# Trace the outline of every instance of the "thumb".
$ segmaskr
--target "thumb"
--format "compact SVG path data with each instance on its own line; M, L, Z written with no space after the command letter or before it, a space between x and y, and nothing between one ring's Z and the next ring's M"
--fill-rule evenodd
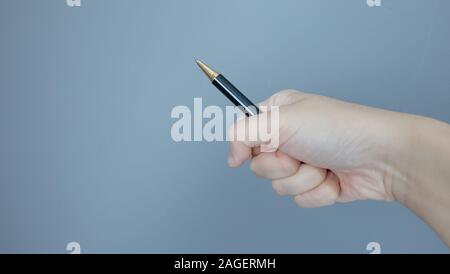
M230 151L228 161L229 166L234 167L238 167L244 162L252 156L252 148L259 147L261 152L273 152L277 150L279 145L279 133L280 127L279 110L279 106L272 106L268 108L265 106L260 106L262 112L259 115L253 116L238 120L229 130Z
M234 167L238 167L244 162L252 156L252 148L261 146L261 152L275 151L278 146L280 131L286 123L286 119L279 119L282 117L281 112L286 112L286 107L307 97L307 93L294 90L288 89L276 93L258 105L262 113L256 116L252 116L238 121L229 129L230 151L228 161L229 166ZM268 125L270 125L270 131L267 131ZM267 115L270 114L270 120ZM248 138L255 137L256 134L256 138Z

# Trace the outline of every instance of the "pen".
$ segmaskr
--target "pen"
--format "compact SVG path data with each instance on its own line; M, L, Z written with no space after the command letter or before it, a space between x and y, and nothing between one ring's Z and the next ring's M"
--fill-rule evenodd
M217 72L213 70L201 61L196 59L196 63L210 80L215 87L221 91L221 93L225 95L234 105L238 107L244 112L246 116L251 116L259 114L260 112L259 108L253 103L244 95L230 82L222 75Z

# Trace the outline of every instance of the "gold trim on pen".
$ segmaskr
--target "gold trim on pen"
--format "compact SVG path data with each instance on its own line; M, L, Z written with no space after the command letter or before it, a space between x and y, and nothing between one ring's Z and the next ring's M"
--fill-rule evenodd
M197 65L198 65L208 78L212 81L220 74L216 72L209 67L201 61L200 60L196 60Z

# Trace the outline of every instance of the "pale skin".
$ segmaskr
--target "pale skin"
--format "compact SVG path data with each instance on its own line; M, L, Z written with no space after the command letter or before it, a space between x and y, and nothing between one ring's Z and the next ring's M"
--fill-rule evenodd
M326 206L339 202L350 202L356 200L373 200L398 201L410 209L432 227L445 243L450 247L450 125L430 118L389 111L350 103L322 96L291 90L286 90L277 93L259 105L264 106L279 106L280 125L278 150L274 152L260 152L261 141L230 141L229 166L238 167L249 159L251 169L257 176L271 180L274 191L281 195L291 196L300 207L311 208ZM243 123L257 124L257 115L240 121L229 132L233 136Z

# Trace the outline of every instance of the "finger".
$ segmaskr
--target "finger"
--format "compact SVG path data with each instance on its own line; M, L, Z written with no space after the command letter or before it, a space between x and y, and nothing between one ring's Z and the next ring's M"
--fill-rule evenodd
M262 145L265 146L265 151L273 151L277 150L269 145L278 145L278 142L271 143L270 140L264 140L265 134L261 134L258 130L262 130L264 127L258 127L258 124L268 123L267 115L258 115L239 120L229 130L230 150L228 160L229 165L232 167L238 167L244 162L252 156L252 149Z
M302 164L299 168L296 173L291 176L280 179L273 180L272 184L273 188L278 194L283 195L289 195L293 196L298 195L313 189L319 185L325 180L327 173L326 169L319 168L306 164Z
M228 162L231 167L238 167L244 162L252 156L252 148L264 145L264 151L275 151L278 147L278 142L268 144L269 140L258 139L262 136L258 132L258 122L269 125L268 115L257 115L239 120L229 129L230 150ZM273 106L280 106L296 102L308 96L309 94L293 90L284 90L273 95L259 105L268 107ZM256 139L248 138L246 136L255 136ZM280 123L278 130L283 126Z
M228 165L231 167L238 167L242 165L247 159L251 158L251 150L252 149L240 142L235 141L231 141L233 142L230 142L230 146L228 158Z
M326 206L334 204L339 197L340 189L339 181L336 175L332 172L328 172L325 180L319 185L315 188L307 192L301 194L294 197L295 202L301 207L310 208Z
M252 159L250 167L254 174L260 177L273 180L290 176L296 173L300 166L300 162L292 158L286 154L277 150L276 152L272 152L262 153Z

